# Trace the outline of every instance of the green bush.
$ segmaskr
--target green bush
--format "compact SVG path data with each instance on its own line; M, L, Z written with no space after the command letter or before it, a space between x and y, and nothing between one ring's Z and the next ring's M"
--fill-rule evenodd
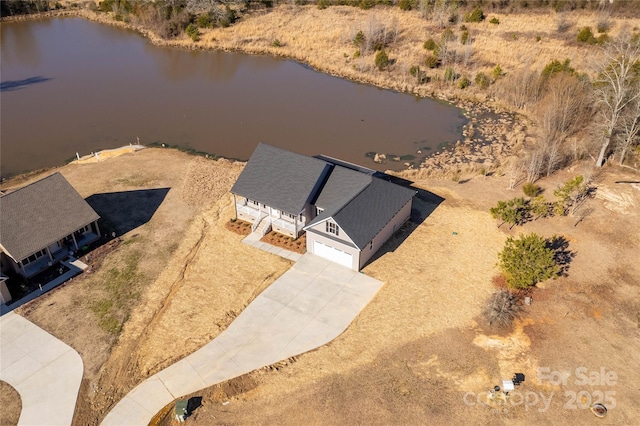
M597 44L602 45L603 45L610 41L610 37L606 34L604 33L599 35L596 41Z
M583 27L579 32L577 36L577 41L586 43L590 44L594 44L597 42L590 27L586 26L588 27Z
M456 78L457 77L455 71L452 67L447 67L444 73L444 80L447 81L454 81Z
M501 68L499 64L493 69L492 73L494 78L494 80L498 80L503 74L502 68Z
M530 287L540 282L558 275L559 271L554 250L549 247L549 242L536 234L533 233L528 235L524 235L517 239L510 237L507 240L503 249L499 254L499 263L500 267L504 273L508 286L514 289L522 289Z
M274 39L274 41L272 43L272 47L276 47L277 48L282 46L282 44L278 39Z
M465 31L462 32L460 40L460 43L464 45L465 44L466 44L469 38L469 32L465 30Z
M410 68L409 73L411 76L415 77L418 84L426 83L430 80L429 78L424 71L422 71L418 65L415 65Z
M439 62L438 58L434 55L428 55L425 59L425 66L432 69L435 68L437 68L439 66Z
M389 59L387 53L383 50L378 50L375 56L375 64L377 68L381 71L385 69L389 64Z
M558 60L554 59L548 64L545 67L541 73L542 77L547 78L556 73L564 72L571 75L575 73L575 69L570 66L570 59L566 58L562 63Z
M539 195L541 193L542 189L541 187L531 182L526 182L522 187L524 194L528 196L529 197L535 197Z
M318 8L318 9L322 10L328 8L326 7L330 6L330 1L328 0L318 0L316 4Z
M460 89L464 89L471 85L471 81L468 78L464 77L458 81L458 88Z
M356 50L353 55L353 58L359 58L361 56L361 52L360 50Z
M192 24L189 24L186 29L186 32L188 36L193 40L191 41L197 42L199 39L199 32L198 27Z
M364 45L365 41L365 37L363 31L360 30L356 35L352 41L355 47L361 48Z
M364 10L367 10L372 8L375 6L375 2L372 0L361 0L359 4L359 7Z
M488 76L484 73L482 72L478 72L475 77L474 81L476 85L483 89L484 89L488 88L490 84L490 80Z
M411 10L413 5L412 6L413 1L411 0L399 0L398 5L401 10Z
M465 14L464 21L467 22L480 22L484 20L485 16L480 8L476 8L470 13L466 15Z
M457 37L456 36L453 31L449 28L446 28L441 36L441 40L444 42L453 41L455 41Z
M436 49L437 47L437 43L432 39L434 38L430 38L426 40L423 45L424 49L432 51Z
M546 217L552 214L553 209L553 205L545 200L544 196L540 195L531 200L531 213L535 216L534 220L540 218Z
M492 24L497 25L501 24L500 23L499 19L497 17L493 17L489 22Z
M200 28L207 28L212 27L213 22L210 15L208 13L204 13L206 14L199 15L196 20L197 26Z
M512 226L524 224L530 217L530 207L528 202L523 198L519 197L506 201L498 201L497 206L490 209L490 213L493 218L501 220L503 222L497 227L499 227L506 223L511 224L510 229L514 227Z

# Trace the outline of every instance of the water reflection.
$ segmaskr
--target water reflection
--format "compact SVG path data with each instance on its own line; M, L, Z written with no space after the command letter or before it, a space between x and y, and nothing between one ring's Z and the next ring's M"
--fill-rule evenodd
M246 66L246 55L217 51L203 51L195 50L187 51L176 48L162 48L149 44L145 44L144 52L151 57L159 70L168 78L175 81L183 81L199 77L205 78L213 82L229 82L235 78L242 66ZM257 70L268 70L277 69L282 61L270 58L255 57L251 64L252 72L260 72Z
M347 81L313 71L295 62L267 57L212 51L189 51L154 46L136 33L77 19L3 23L1 61L3 82L1 123L2 139L1 174L6 176L26 170L57 165L74 156L135 142L138 136L143 143L157 142L183 146L232 158L246 159L261 141L309 155L324 154L379 169L402 168L405 160L377 165L365 154L375 152L402 156L415 155L420 150L433 152L443 142L454 142L461 137L461 127L465 121L454 107L428 100L417 101L414 97ZM37 58L37 64L26 66L24 58ZM23 87L30 90L9 90Z
M3 65L5 61L31 67L36 66L40 64L41 54L37 39L32 29L29 26L1 24L0 27L0 43L2 54ZM40 21L43 27L48 26L48 21Z

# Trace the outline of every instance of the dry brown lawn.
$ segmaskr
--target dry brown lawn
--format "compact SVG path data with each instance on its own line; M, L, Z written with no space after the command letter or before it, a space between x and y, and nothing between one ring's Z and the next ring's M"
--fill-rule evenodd
M10 385L4 381L0 381L0 408L0 425L14 425L18 423L22 405L20 396L16 390Z
M191 395L203 397L203 406L195 410L193 424L512 424L587 424L595 420L585 398L595 400L606 391L617 400L606 420L612 424L631 424L640 414L635 402L640 395L634 380L638 360L639 268L635 260L640 252L639 226L640 187L616 184L615 180L637 180L637 175L605 173L597 185L607 197L590 200L588 207L594 211L575 228L573 217L542 220L509 230L499 228L486 211L498 200L519 195L520 190L508 190L505 177L476 177L462 184L445 180L416 182L446 199L422 224L402 230L363 271L385 282L385 286L343 335L322 348ZM488 296L496 290L491 283L499 250L507 236L533 231L546 236L558 234L567 238L575 255L567 276L544 283L533 294L533 302L512 330L499 334L487 328L481 313ZM518 403L517 397L505 405L482 403L488 389L513 376L515 372L523 372L528 380L518 389L529 403ZM574 370L584 366L592 374L602 367L617 374L618 380L611 385L581 385ZM538 368L571 372L566 384L554 386L537 375ZM548 197L557 184L573 174L567 173L542 182ZM434 207L420 200L417 207L426 213ZM572 402L571 395L582 395Z
M636 402L640 395L634 380L637 363L640 268L637 263L640 193L637 186L613 183L618 180L637 181L639 176L609 169L598 178L599 196L589 202L591 214L575 228L575 218L544 219L511 230L499 229L487 210L498 200L519 195L520 190L508 190L507 176L477 177L458 183L451 180L421 180L414 184L445 198L439 206L418 198L415 206L425 220L401 229L363 271L385 282L385 286L340 338L316 350L199 392L204 404L193 415L194 424L243 424L247 423L310 424L361 423L383 424L518 423L561 424L575 418L583 424L593 418L587 409L565 409L572 391L596 398L598 391L613 391L617 401L607 417L614 424L630 424L639 414ZM195 350L219 334L257 294L290 267L290 262L240 243L243 237L225 228L234 211L228 189L243 165L192 157L173 150L149 149L90 165L69 165L59 169L82 194L164 187L172 188L149 222L124 235L121 242L101 259L103 265L23 307L19 312L79 351L85 362L85 374L74 424L97 424L107 411L141 380ZM497 255L507 236L531 231L564 235L575 255L567 276L543 284L534 292L533 303L513 330L499 335L487 329L481 315L487 297L496 290L491 283L496 270ZM101 328L89 303L104 294L103 288L110 268L121 266L135 252L144 253L136 267L139 295L128 311L125 325L117 340ZM547 412L523 405L464 404L465 392L480 393L521 371L528 377L521 391L554 396ZM549 367L551 371L572 371L581 366L597 372L601 366L616 373L620 379L612 386L577 386L574 380L563 386L552 386L535 377L538 367ZM558 183L579 172L574 169L542 181L547 198Z

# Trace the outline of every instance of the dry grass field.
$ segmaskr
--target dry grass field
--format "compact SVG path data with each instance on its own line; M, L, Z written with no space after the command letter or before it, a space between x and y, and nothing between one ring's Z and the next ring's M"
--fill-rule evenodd
M462 92L446 85L430 84L416 85L415 80L409 73L411 66L418 65L432 77L444 75L444 69L430 70L423 65L428 52L422 46L429 37L438 41L445 29L422 17L418 11L403 11L396 7L378 7L368 10L345 6L336 6L321 10L314 6L280 5L271 10L250 15L231 27L206 30L195 46L202 48L226 49L290 57L308 64L319 70L351 79L426 96L436 93L442 97L483 98L488 93L473 86ZM489 74L498 63L506 76L525 70L540 71L553 59L570 59L573 66L580 72L589 72L598 55L597 47L577 42L576 37L580 28L590 26L596 34L597 23L604 18L602 14L582 12L556 12L543 10L535 13L488 13L485 21L478 23L464 23L468 30L471 43L467 45L460 44L461 24L450 26L459 42L452 44L460 58L453 67L461 74L471 79L481 70ZM393 63L386 71L375 70L374 51L364 52L356 59L353 39L359 30L366 34L373 28L385 28L396 36L387 49ZM621 30L640 31L640 18L610 17L608 34L614 38ZM179 43L186 46L195 44L186 38ZM495 17L500 21L499 26L488 22ZM279 46L273 46L277 39Z
M513 230L499 229L487 211L498 200L516 196L503 177L476 177L461 184L450 181L420 181L415 183L446 199L419 225L411 225L393 238L364 272L385 282L385 286L342 336L322 348L191 395L202 397L202 406L193 413L193 424L490 424L589 424L597 419L586 407L606 393L616 400L607 417L607 423L632 425L640 413L635 402L640 395L634 380L638 355L640 309L638 305L640 269L638 265L640 187L613 183L618 180L637 180L637 175L606 173L598 183L603 195L590 201L591 215L575 228L573 218L558 218L533 222ZM492 284L497 255L507 236L533 231L546 236L557 234L567 238L575 255L566 277L544 283L533 294L533 301L513 329L500 334L488 329L481 314L488 296L496 290ZM508 403L487 403L487 391L520 371L528 378ZM616 374L618 379L608 384L583 384L575 369L584 367L589 374L600 374L601 367ZM571 372L565 384L553 385L540 374L546 367L551 371ZM542 182L547 196L569 173ZM434 206L419 200L416 207L428 213Z

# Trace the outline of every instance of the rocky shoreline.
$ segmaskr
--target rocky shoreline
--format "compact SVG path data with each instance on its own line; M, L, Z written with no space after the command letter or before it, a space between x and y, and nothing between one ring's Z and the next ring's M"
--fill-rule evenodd
M216 43L212 46L195 45L190 39L169 40L163 39L153 32L141 26L113 19L110 15L86 9L66 9L36 14L6 17L1 22L22 21L32 19L67 17L80 17L91 21L136 31L155 45L188 49L218 50L278 56L303 63L318 71L359 83L447 102L461 109L468 120L462 131L462 139L428 156L418 166L408 163L404 163L406 170L398 172L389 171L410 178L458 178L462 175L479 173L487 175L504 167L516 153L527 137L526 119L502 108L489 99L462 99L451 92L439 91L431 91L424 87L413 87L401 82L380 84L373 76L361 75L356 77L332 70L330 66L318 66L293 55L288 55L269 49L244 48ZM378 158L377 162L400 161L400 159L385 159L379 154L375 154Z

